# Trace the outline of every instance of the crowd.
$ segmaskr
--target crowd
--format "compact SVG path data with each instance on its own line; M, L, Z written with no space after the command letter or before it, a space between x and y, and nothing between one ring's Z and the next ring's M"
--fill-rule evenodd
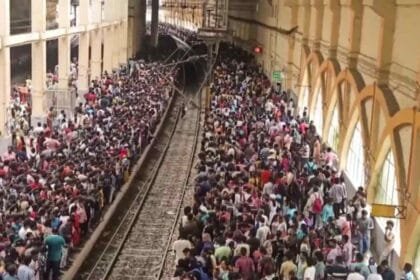
M366 206L366 196L364 187L360 186L354 196L349 197L344 177L337 168L339 159L333 151L322 143L316 128L308 118L306 109L299 115L286 93L271 85L261 68L249 55L231 46L225 46L221 51L211 87L211 106L206 111L202 133L201 148L195 181L194 203L184 208L179 231L179 239L173 243L176 265L175 278L192 280L221 279L250 279L316 280L326 279L373 280L394 280L396 276L390 264L390 255L395 237L392 230L394 224L389 220L385 237L386 248L377 266L373 258L367 259L370 248L373 223ZM413 280L411 264L406 263L402 279Z
M179 38L184 41L188 44L192 45L199 40L197 36L197 32L195 32L191 30L178 28L177 26L171 24L165 23L159 23L158 29L160 34L167 34L172 35Z
M45 123L27 124L27 128L17 130L14 143L0 158L0 279L13 280L58 279L60 269L66 266L68 252L79 245L98 222L104 207L112 202L116 193L127 179L131 168L147 146L168 103L171 93L169 83L157 74L157 64L143 64L139 62L132 62L113 73L104 73L100 79L92 81L89 90L75 109L75 115L69 118L64 111L58 112L53 108L49 110ZM176 71L165 69L161 70L171 80L176 79Z

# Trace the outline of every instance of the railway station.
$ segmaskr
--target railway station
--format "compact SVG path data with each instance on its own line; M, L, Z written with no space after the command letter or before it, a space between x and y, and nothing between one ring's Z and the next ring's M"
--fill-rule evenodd
M420 280L420 0L0 0L0 280L117 279L241 280Z

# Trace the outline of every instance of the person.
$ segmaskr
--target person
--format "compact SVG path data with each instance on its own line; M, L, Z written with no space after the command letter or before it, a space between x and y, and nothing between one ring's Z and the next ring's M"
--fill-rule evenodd
M357 227L359 243L359 251L363 254L365 254L370 248L370 241L371 231L373 228L373 223L372 219L368 216L368 212L366 210L362 210L362 216L361 218L357 220Z
M326 265L325 265L323 253L319 250L318 250L314 252L314 254L316 261L315 268L316 270L315 279L318 280L324 279L326 275L325 273Z
M379 266L378 267L378 272L382 277L383 280L395 280L395 273L389 266L389 264L387 260L382 260Z
M191 249L193 248L193 244L186 238L182 235L180 235L178 240L176 240L173 244L173 250L175 253L175 263L178 263L178 260L184 257L184 253L183 252L185 248Z
M364 263L364 258L362 254L361 253L357 253L355 258L355 262L353 263L349 266L349 270L352 272L357 272L363 275L364 278L366 279L370 273L368 266Z
M22 256L22 259L17 271L17 276L19 280L35 280L35 271L29 266L32 260L31 256Z
M394 248L395 240L395 236L393 232L394 225L393 221L389 220L386 223L386 225L384 235L385 245L381 256L381 260L386 259L387 259L391 266L392 266L392 255Z
M291 280L291 275L297 273L297 267L294 263L293 260L293 256L291 252L288 252L286 256L286 261L284 261L281 265L278 273L280 278L284 280Z
M360 269L361 268L357 267L354 272L349 273L346 279L349 280L363 280L367 279L360 273Z
M66 245L64 238L60 234L59 236L56 228L52 228L52 234L45 238L44 243L47 248L47 262L45 276L48 280L52 271L52 279L55 280L59 279L60 269L60 262L61 260L63 247Z
M248 255L247 257L247 252L246 248L242 247L240 251L240 257L236 260L235 265L241 275L242 279L245 280L251 280L253 279L255 270L253 261Z
M307 262L307 266L304 272L304 276L303 279L306 280L315 280L316 272L315 261L312 257L308 257Z
M344 260L346 265L348 266L352 263L353 259L353 252L354 246L351 241L348 235L343 235L342 238L343 249L342 250Z
M412 269L412 264L408 263L405 263L404 265L402 278L400 279L407 280L414 280L414 275Z
M326 275L328 278L333 277L333 279L346 279L349 272L346 265L344 264L344 260L342 256L338 255L335 260L336 261L331 260L327 263L326 270Z

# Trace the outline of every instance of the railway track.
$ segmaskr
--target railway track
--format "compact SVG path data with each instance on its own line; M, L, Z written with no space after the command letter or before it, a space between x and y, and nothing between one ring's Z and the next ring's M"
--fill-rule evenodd
M107 240L102 249L100 255L94 256L95 262L85 272L80 274L80 278L93 280L106 279L158 279L162 271L168 247L178 218L191 168L194 155L199 126L200 108L191 108L184 118L180 118L180 108L181 98L177 98L174 109L170 113L167 126L151 151L152 155L148 162L143 174L138 182L137 192L128 209L123 216L111 236L103 237Z

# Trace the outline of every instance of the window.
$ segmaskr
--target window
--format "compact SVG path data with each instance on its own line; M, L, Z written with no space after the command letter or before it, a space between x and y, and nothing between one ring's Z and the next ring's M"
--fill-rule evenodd
M398 200L397 183L395 175L395 163L393 153L389 151L386 158L381 171L380 178L378 184L377 197L378 203L388 204L395 205L399 205Z
M346 167L346 171L348 176L355 187L364 186L365 180L365 172L364 174L365 166L364 152L363 145L362 134L360 122L361 121L357 121L357 124L354 130L347 155Z
M395 175L395 162L394 157L392 151L389 151L382 167L378 183L376 197L376 202L382 204L399 205L397 186L397 181ZM400 219L380 218L376 218L376 219L382 231L385 231L386 223L388 220L392 220L394 224L395 243L394 248L397 254L400 255L401 246Z
M313 111L312 114L312 119L319 135L322 135L323 127L323 108L322 91L321 86L318 90L315 102L315 106Z
M415 275L417 279L420 279L420 245L418 245L418 249L416 251L417 253L414 260L413 266L413 270Z
M303 112L305 107L307 108L308 107L309 93L309 87L307 86L303 86L303 88L300 99L299 109L301 113Z
M339 137L339 132L340 128L339 123L339 119L338 108L337 103L334 107L333 113L332 117L328 134L328 138L327 142L331 148L335 151L339 150L338 149Z

